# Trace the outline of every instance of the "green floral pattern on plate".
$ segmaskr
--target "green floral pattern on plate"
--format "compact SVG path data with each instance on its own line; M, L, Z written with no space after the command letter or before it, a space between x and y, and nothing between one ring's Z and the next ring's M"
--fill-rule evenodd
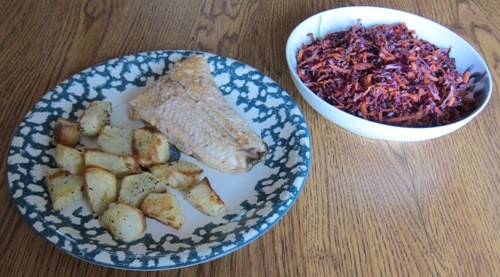
M15 204L27 223L51 243L65 252L87 261L110 267L140 270L153 270L177 268L205 262L230 253L248 244L273 226L291 207L299 195L306 181L311 153L310 136L306 121L293 100L279 85L257 70L238 61L208 53L187 51L155 51L126 56L86 69L63 82L45 95L25 117L13 139L8 154L8 177L10 193ZM76 120L88 104L94 100L105 100L113 102L113 110L122 111L114 120L122 125L132 124L125 117L127 102L155 80L166 74L173 63L183 59L195 53L202 54L207 58L217 83L227 100L261 136L269 146L269 152L264 161L249 172L237 175L226 175L207 170L215 180L244 180L243 184L232 191L223 184L218 188L226 193L225 200L237 200L227 214L211 221L197 214L201 219L194 222L184 233L156 225L148 220L148 228L143 238L127 244L114 239L98 224L84 200L60 212L52 211L44 182L46 169L56 166L53 158L54 148L51 144L51 130L56 119L61 117ZM190 159L181 154L181 158Z

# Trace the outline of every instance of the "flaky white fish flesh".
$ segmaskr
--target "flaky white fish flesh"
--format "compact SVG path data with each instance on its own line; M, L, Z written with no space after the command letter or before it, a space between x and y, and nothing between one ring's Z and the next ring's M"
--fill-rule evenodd
M254 132L241 116L228 105L210 72L210 68L204 57L200 55L194 55L174 65L168 74L151 85L137 97L130 102L131 107L129 117L133 120L141 119L165 133L171 142L182 152L195 158L206 165L223 172L240 172L250 170L254 164L263 159L267 152L267 146L256 132Z

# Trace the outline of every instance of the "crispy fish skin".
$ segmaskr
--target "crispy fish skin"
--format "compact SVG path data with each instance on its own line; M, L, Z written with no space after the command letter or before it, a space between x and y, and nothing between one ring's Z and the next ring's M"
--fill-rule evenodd
M130 102L131 107L129 116L132 120L141 119L163 131L177 148L187 155L191 155L203 163L219 171L236 173L250 170L254 164L261 160L267 154L267 146L261 139L231 107L227 104L210 73L210 68L203 57L193 56L173 67L167 76L161 78ZM189 62L187 67L178 65Z

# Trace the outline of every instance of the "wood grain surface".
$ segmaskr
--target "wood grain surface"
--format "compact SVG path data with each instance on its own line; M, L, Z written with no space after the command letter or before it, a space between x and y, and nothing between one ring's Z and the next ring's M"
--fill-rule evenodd
M497 0L435 0L323 1L278 0L269 1L161 0L124 1L84 0L67 1L3 0L0 4L0 124L1 150L0 221L0 276L127 276L150 275L197 276L500 276L500 101L498 88L500 84L500 6ZM83 69L116 57L139 52L168 49L185 49L206 51L233 58L253 66L269 76L287 90L301 108L308 122L312 136L313 158L307 183L297 202L278 224L254 242L238 251L208 263L182 269L157 272L134 272L107 268L84 262L55 248L23 221L9 195L6 174L6 158L11 138L24 116L41 97L60 82ZM463 128L449 135L428 141L411 143L378 141L361 137L338 127L319 115L303 100L291 81L285 61L285 44L290 31L302 20L318 12L332 8L353 5L383 6L411 12L435 21L453 30L472 44L484 57L494 78L493 96L483 112Z

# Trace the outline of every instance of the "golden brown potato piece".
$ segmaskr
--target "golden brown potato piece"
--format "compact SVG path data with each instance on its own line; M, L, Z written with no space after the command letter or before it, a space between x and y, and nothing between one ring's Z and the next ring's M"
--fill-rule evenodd
M183 213L179 202L176 196L171 194L163 193L151 193L146 197L141 206L141 210L145 216L153 218L164 224L172 227L179 230L186 219Z
M80 139L81 135L81 130L79 122L75 122L65 119L59 118L56 122L53 130L53 134L52 143L56 145L61 144L70 147L75 147L78 143Z
M167 187L165 183L156 177L152 174L148 172L145 172L140 174L130 175L123 178L119 195L118 201L124 203L131 205L135 207L139 208L146 197L150 194L154 192L162 192L166 191Z
M133 138L133 148L134 154L137 158L140 165L146 167L157 164L163 163L168 161L170 157L170 145L166 136L160 131L155 127L144 127L135 130Z
M83 177L76 175L70 173L59 168L53 168L48 170L46 177L46 185L48 189L50 198L52 202L53 209L58 211L63 209L68 206L74 203L82 197L82 192L84 181Z
M62 144L58 144L56 148L55 160L57 165L63 169L73 174L77 175L81 175L83 170L85 166L83 155L80 151L66 146Z
M217 216L228 210L227 209L225 203L213 189L208 179L206 177L190 189L188 195L188 199L191 204L200 211L208 215L213 216Z
M95 167L91 167L84 170L83 174L85 181L85 185L84 187L88 197L91 204L91 208L97 216L101 215L110 203L115 202L117 198L117 183L116 178L114 174L106 170Z
M146 229L146 221L144 216L138 208L122 203L111 203L100 218L101 226L107 230L116 238L125 242L131 242L138 239L143 234Z
M132 156L132 142L134 130L129 128L109 126L109 125L104 127L102 131L100 132L97 140L100 150L107 153L125 156Z
M83 113L80 119L80 123L82 134L90 136L96 136L105 126L110 124L110 117L112 110L112 106L111 102L105 101L93 101L87 108Z
M182 190L186 190L196 183L198 179L203 172L203 169L192 163L183 161L179 161L175 162L169 162L164 164L154 165L149 168L152 173L156 176L162 180L169 186L176 189Z
M86 148L84 151L84 159L86 167L96 167L104 169L109 171L116 175L116 177L121 178L127 175L139 173L141 172L139 165L136 160L132 157L123 156L112 154L106 153L96 149Z

